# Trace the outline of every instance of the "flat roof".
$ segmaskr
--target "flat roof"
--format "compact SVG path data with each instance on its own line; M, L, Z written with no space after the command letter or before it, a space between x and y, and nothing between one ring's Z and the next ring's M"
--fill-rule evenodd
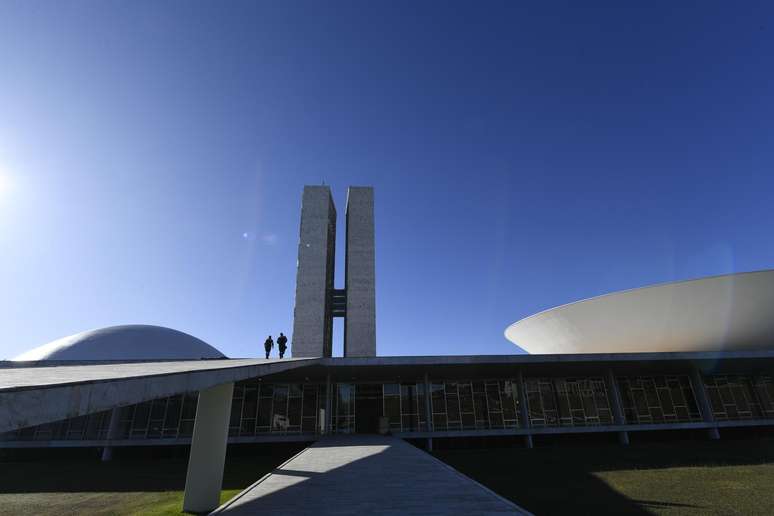
M756 351L655 352L651 353L609 353L514 355L472 355L353 357L267 359L223 359L176 361L90 362L40 363L0 362L0 392L123 380L148 378L191 373L223 372L235 369L235 381L252 377L294 372L301 376L310 373L309 369L385 369L420 370L435 369L469 369L481 366L503 366L510 368L521 365L557 366L561 364L592 365L601 363L618 364L642 364L647 362L686 361L701 363L715 363L719 361L741 361L751 365L760 359L774 359L774 351Z

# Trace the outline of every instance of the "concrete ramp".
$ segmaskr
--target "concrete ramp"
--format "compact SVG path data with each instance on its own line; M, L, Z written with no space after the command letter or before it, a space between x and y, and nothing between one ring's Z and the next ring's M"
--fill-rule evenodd
M298 454L251 486L213 513L226 516L261 514L294 515L469 515L530 514L515 505L426 453L395 437L365 436L336 436L323 439Z

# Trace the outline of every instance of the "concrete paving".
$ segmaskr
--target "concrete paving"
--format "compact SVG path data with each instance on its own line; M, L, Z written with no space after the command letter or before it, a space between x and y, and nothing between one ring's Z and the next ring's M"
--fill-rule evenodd
M256 514L280 514L289 516L310 515L324 516L329 515L481 515L530 514L515 505L426 453L396 437L364 436L334 436L325 438L306 449L254 484L212 514L224 516L240 516Z

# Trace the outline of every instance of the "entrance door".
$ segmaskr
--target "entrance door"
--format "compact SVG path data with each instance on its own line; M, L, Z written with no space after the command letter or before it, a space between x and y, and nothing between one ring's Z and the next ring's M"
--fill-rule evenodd
M355 407L355 431L358 433L378 433L379 429L379 419L382 415L382 384L359 384L356 386Z

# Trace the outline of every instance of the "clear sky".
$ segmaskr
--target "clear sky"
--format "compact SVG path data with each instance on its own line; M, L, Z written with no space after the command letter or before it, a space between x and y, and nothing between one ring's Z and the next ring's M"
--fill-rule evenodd
M774 267L774 5L770 2L588 2L222 2L0 1L0 358L90 328L129 323L159 324L190 332L232 356L256 356L267 333L291 332L300 201L302 185L326 183L332 187L342 223L347 185L375 186L377 237L377 342L380 355L519 353L502 335L506 325L537 311L589 296L658 282ZM340 251L337 286L344 282Z

